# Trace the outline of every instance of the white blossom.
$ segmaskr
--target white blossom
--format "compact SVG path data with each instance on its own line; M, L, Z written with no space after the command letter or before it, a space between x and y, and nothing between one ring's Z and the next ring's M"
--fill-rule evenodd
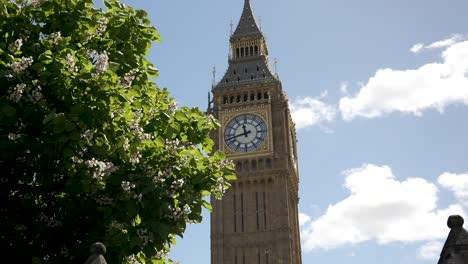
M21 224L15 226L15 230L19 231L23 231L27 230L27 227L25 225Z
M83 163L83 160L75 156L71 157L72 162L76 164L80 164Z
M172 100L172 101L168 107L167 112L170 114L174 113L177 109L178 107L178 103L174 100Z
M144 247L148 244L149 240L148 232L147 229L139 229L138 228L137 233L140 239L141 246Z
M108 59L109 59L106 51L102 52L104 53L99 54L96 63L96 69L97 73L102 73L106 71L108 67Z
M9 48L10 52L14 53L18 51L20 51L21 48L23 44L23 40L20 38L16 40L15 41Z
M142 200L142 193L138 194L135 193L133 196L133 199L138 200L140 203Z
M123 146L122 146L125 151L128 151L130 146L128 138L125 138L124 141Z
M46 226L51 227L59 227L63 224L61 222L57 220L52 217L48 217L48 216L42 214L40 217L40 220L45 223Z
M16 61L7 65L10 67L14 73L19 74L17 73L21 73L27 68L31 65L32 65L33 61L32 57L23 57L19 60L21 61Z
M122 181L121 184L122 189L127 192L129 192L131 189L135 188L135 184L133 184L127 181Z
M15 140L21 137L21 136L20 134L10 133L8 135L8 139L13 140Z
M41 100L43 96L41 92L41 88L39 85L37 88L32 91L32 96L33 100L37 102Z
M184 181L183 179L179 179L173 182L171 187L176 190L180 188L184 185Z
M133 69L123 75L119 81L119 85L125 89L126 89L130 88L135 78L137 73L141 71L138 69Z
M125 225L122 223L116 222L118 221L113 220L109 226L109 229L116 229L120 230L125 228Z
M114 110L113 110L111 114L111 118L115 118L116 117L121 116L125 113L124 112L123 108L118 108Z
M101 195L100 196L95 198L96 203L97 203L101 205L108 205L112 204L113 199L112 198Z
M108 21L107 18L103 17L102 17L98 19L97 24L96 34L97 36L101 36L105 31L106 30Z
M220 177L220 178L217 179L215 187L215 192L219 192L222 196L224 194L226 190L225 185L226 183L224 179ZM218 198L218 196L215 197Z
M69 251L67 247L65 247L65 246L61 248L61 254L65 256L68 256L69 255Z
M183 146L182 142L181 142L177 139L172 140L168 139L166 139L165 149L171 154L177 153L178 151L182 150L184 146Z
M75 64L74 57L69 53L68 52L65 58L66 63L69 70L70 71L74 71L75 67Z
M140 158L142 157L140 153L136 152L138 153L135 153L130 157L129 162L134 165L138 164L140 162Z
M170 176L170 172L169 170L159 171L156 175L156 172L152 170L151 170L147 172L147 176L153 179L153 182L157 184L158 183L162 183L166 181L166 179Z
M140 264L140 263L136 257L135 255L131 255L131 256L126 257L126 260L128 264Z
M85 131L81 134L81 139L83 139L87 141L89 141L93 139L94 135L94 133L90 130L89 129Z
M98 181L102 181L106 177L119 168L116 166L111 162L105 162L97 160L93 158L90 160L85 161L85 165L89 168L90 168L94 169L93 174L93 178L97 179Z
M42 4L43 0L31 0L31 5L34 7L38 7Z
M55 32L50 34L50 38L54 39L53 40L54 45L58 45L58 42L61 37L61 32Z
M11 102L12 101L16 103L19 102L22 96L22 94L26 86L26 85L22 83L23 84L17 84L13 89L13 91L10 90L10 94L8 98Z
M155 256L156 258L161 259L166 257L166 256L169 252L166 250L161 250L156 252L158 253ZM169 245L165 246L168 248L171 246Z
M231 160L224 160L220 162L220 168L223 169L229 166L230 167L231 167L235 166L233 161Z

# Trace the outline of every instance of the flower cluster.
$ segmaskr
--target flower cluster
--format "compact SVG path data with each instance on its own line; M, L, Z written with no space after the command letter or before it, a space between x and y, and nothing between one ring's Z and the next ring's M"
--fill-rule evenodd
M220 177L216 180L215 191L216 192L221 193L219 194L224 194L226 191L225 183L226 185L226 183L224 179ZM221 199L221 197L218 198Z
M50 38L54 39L53 40L54 45L58 45L58 41L60 40L61 36L61 32L55 32L50 34Z
M9 51L13 53L15 53L20 50L23 44L23 40L21 38L17 39L9 48Z
M8 139L13 140L19 139L21 136L21 134L9 133L8 135Z
M12 91L10 89L10 94L8 98L11 101L17 103L19 102L22 96L23 92L26 87L26 85L22 83L23 84L18 84L14 87Z
M178 103L174 100L173 100L168 107L167 112L168 114L172 114L173 113L177 110L178 106Z
M42 93L41 92L41 88L39 85L36 89L32 90L32 95L31 95L33 100L36 102L40 101L43 97Z
M182 149L183 149L183 147L180 141L176 138L175 140L166 139L165 149L171 154L172 154L176 153Z
M129 89L131 86L135 78L137 73L141 71L138 69L133 69L123 75L119 81L119 85L123 88L125 89Z
M180 189L184 184L185 183L183 179L178 179L174 181L173 180L171 187L176 190Z
M69 251L67 247L65 247L65 246L61 248L61 254L65 256L68 256L69 255Z
M114 229L121 230L125 228L125 225L122 223L116 222L118 221L113 220L109 226L108 228L110 229Z
M97 22L96 34L99 38L105 32L107 28L107 24L108 22L107 18L103 17L100 17Z
M104 52L98 55L97 60L95 65L96 69L96 72L99 74L105 72L108 68L108 59L109 59L106 51L104 51Z
M105 162L97 160L93 158L90 160L85 161L85 165L89 168L93 168L94 169L93 174L93 178L97 179L98 181L102 181L107 176L118 169L117 165L116 167L112 162Z
M109 197L101 195L95 198L96 203L97 203L101 205L108 205L112 204L113 199Z
M128 138L125 138L123 143L122 148L126 151L128 151L130 147L129 141Z
M15 226L15 230L19 231L23 231L27 230L27 227L25 225L21 224Z
M174 208L170 208L171 210L171 214L167 215L167 217L176 221L178 221L183 220L184 216L188 215L191 211L190 206L186 204L182 207L178 206Z
M31 0L31 5L34 7L38 7L42 4L43 0Z
M75 64L74 57L69 53L68 52L65 58L65 61L69 71L75 71Z
M87 141L91 141L93 139L94 135L94 133L90 130L89 129L85 131L81 134L81 139L83 139Z
M147 229L139 229L137 230L137 234L139 237L141 246L143 247L147 246L148 242L149 242L149 238Z
M121 184L122 189L127 192L129 192L131 189L135 188L135 184L133 184L127 181L122 181Z
M139 163L141 158L142 158L142 155L138 152L135 153L130 156L129 162L134 165L138 164Z
M49 217L43 214L40 217L40 221L44 222L48 227L59 227L63 224L61 222L57 220L52 217Z
M135 255L130 255L132 256L127 256L126 258L126 262L129 264L140 264L140 262Z
M21 73L27 68L32 65L33 61L33 58L31 57L21 57L21 59L12 63L8 64L8 68L9 66L15 74L19 74Z
M235 166L233 161L231 160L226 160L228 159L224 160L220 163L220 168L223 169L227 168L228 167L233 167Z

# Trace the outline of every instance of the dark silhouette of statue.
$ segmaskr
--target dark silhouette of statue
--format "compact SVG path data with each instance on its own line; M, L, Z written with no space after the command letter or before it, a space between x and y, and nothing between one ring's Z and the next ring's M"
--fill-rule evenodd
M448 218L447 225L451 229L448 236L441 253L439 258L438 264L468 264L468 232L463 228L464 220L461 216L457 215L453 215Z
M92 244L91 248L91 252L92 254L87 260L85 263L86 264L107 264L107 263L103 255L106 253L106 249L105 245L99 242Z

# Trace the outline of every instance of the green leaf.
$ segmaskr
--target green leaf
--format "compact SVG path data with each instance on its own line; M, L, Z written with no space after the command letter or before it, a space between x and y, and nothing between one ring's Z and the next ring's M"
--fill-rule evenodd
M208 202L204 200L202 202L204 208L205 208L209 211L211 212L212 210L212 205Z
M180 125L177 123L170 123L167 128L166 130L166 134L167 138L169 138L173 139L177 137L177 136L180 132Z
M4 105L2 109L2 111L5 115L9 117L15 115L16 111L17 110L9 105Z
M237 179L236 175L234 174L227 174L229 175L225 175L225 179L231 181L233 181Z

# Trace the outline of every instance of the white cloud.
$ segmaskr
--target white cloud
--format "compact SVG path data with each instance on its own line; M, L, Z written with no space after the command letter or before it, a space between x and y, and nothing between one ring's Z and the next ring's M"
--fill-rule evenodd
M341 93L346 94L348 94L348 83L346 82L342 82L340 85L340 89Z
M439 259L440 255L443 245L443 243L439 241L429 241L420 247L418 254L419 259L429 260L436 261Z
M294 121L297 129L304 128L310 126L320 125L324 123L331 122L335 119L337 110L335 106L329 105L320 100L316 98L310 97L303 97L295 100L294 102L290 103L291 114Z
M459 174L445 173L438 177L438 183L444 187L452 191L459 200L466 206L468 206L468 173L464 174Z
M355 244L370 241L375 241L380 244L395 242L421 242L445 239L449 231L446 225L447 217L453 214L465 214L461 205L451 205L445 209L437 209L438 187L422 178L409 178L401 181L396 178L388 166L379 166L370 164L344 172L346 178L344 187L351 193L345 199L329 206L325 214L313 220L303 222L301 229L301 236L304 250L309 251L316 249L329 249L349 244Z
M423 43L418 43L412 46L410 50L410 51L414 53L418 53L424 49L432 49L443 48L451 46L463 40L464 39L463 35L459 34L454 34L452 37L442 40L434 42L428 45L426 45Z
M429 49L442 48L451 46L459 42L463 39L463 36L460 34L455 34L450 38L434 42L426 46L425 48Z
M299 213L299 225L302 226L310 222L311 220L311 219L308 215L303 213Z
M424 110L435 109L442 112L446 106L457 103L468 105L468 41L457 42L457 37L446 40L432 43L426 48L447 47L442 53L442 62L429 63L416 69L401 70L387 69L379 69L355 95L342 97L339 103L339 108L344 120L349 121L357 117L373 118L394 112L410 113L419 116ZM418 50L418 45L413 50Z
M418 53L424 48L424 44L422 43L418 43L414 45L413 45L410 50L410 51L414 53Z

